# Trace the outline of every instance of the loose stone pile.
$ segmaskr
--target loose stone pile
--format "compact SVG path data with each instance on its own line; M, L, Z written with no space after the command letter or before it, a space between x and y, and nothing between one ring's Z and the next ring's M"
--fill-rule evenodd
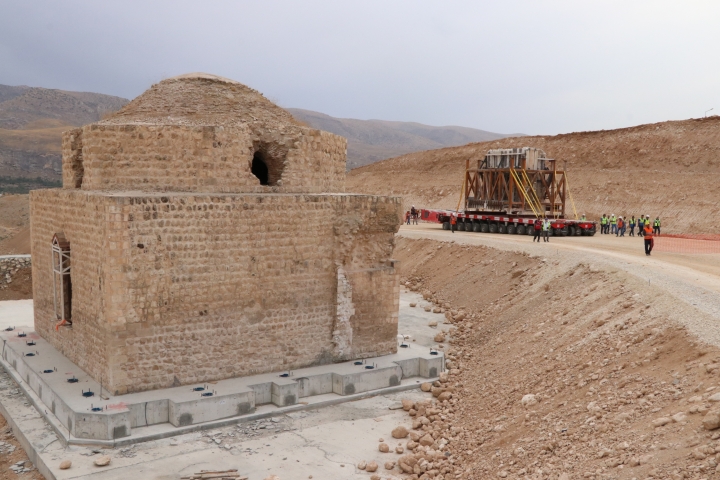
M0 259L0 289L6 289L12 283L14 275L21 269L31 266L31 259L23 257L12 257L10 258L4 258Z

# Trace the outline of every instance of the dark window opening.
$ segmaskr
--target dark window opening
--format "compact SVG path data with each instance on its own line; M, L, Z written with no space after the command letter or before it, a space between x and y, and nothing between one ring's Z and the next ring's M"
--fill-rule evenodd
M265 160L264 155L261 151L256 151L253 156L251 171L260 181L260 185L269 185L269 172L267 164Z

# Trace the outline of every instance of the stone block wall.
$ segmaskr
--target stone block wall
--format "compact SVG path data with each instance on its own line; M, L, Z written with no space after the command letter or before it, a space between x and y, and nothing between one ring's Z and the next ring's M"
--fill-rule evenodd
M34 314L35 318L35 331L96 379L107 386L109 353L105 333L105 305L110 292L105 288L106 276L105 262L109 244L106 234L106 227L109 221L106 200L100 196L71 190L50 189L30 191L31 240ZM57 321L54 311L51 242L56 232L64 232L71 245L72 280L72 329L64 327L55 328Z
M336 135L303 127L303 135L285 136L277 132L269 132L260 136L251 132L246 125L231 126L139 125L103 125L93 124L65 132L63 138L63 187L87 190L113 190L167 192L203 192L236 193L298 192L313 193L344 191L346 140ZM251 172L252 156L258 150L273 156L273 163L278 165L279 183L263 187Z
M326 194L299 194L105 193L76 190L44 190L31 193L33 265L36 331L116 394L295 368L340 360L392 353L396 348L398 297L398 275L390 259L402 211L399 198ZM54 331L50 242L56 231L63 231L71 244L73 327ZM338 302L339 271L344 272L346 301ZM322 152L321 143L308 142L307 148Z

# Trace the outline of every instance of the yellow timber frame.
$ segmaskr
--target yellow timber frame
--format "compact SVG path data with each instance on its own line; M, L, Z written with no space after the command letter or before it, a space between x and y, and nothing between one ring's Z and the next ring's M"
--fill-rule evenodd
M564 171L556 169L556 161L551 159L543 159L546 169L538 170L527 170L524 155L518 163L510 163L511 166L520 164L518 168L485 168L485 160L478 160L477 165L471 168L470 160L466 160L466 167L464 185L466 211L504 212L508 214L545 216L557 218L565 218L565 203L567 192L567 184Z

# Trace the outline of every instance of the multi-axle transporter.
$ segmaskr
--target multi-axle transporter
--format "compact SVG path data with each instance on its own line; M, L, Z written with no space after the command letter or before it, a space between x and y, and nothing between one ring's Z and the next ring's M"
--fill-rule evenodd
M456 217L458 231L518 234L533 234L533 224L537 218L548 218L551 222L552 234L559 236L592 235L596 233L597 223L581 218L569 219L565 218L566 199L569 195L567 176L563 170L558 170L556 160L547 158L544 151L536 148L525 147L521 148L489 150L485 157L472 166L467 159L461 200L464 204L464 209L460 211L421 209L420 220L442 223L445 230L451 229L451 217Z

